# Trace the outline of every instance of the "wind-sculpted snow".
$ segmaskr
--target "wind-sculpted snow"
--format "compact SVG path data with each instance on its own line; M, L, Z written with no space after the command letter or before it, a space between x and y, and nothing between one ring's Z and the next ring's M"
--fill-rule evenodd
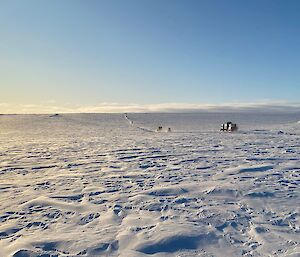
M273 123L269 121L261 124L247 123L247 117L240 121L240 131L236 133L219 133L219 115L208 124L196 115L179 115L177 119L174 114L129 114L125 116L121 114L62 114L58 115L0 115L0 256L28 257L47 256L194 256L287 256L291 257L300 256L300 135L299 116L295 120ZM172 133L156 132L157 126L172 127Z

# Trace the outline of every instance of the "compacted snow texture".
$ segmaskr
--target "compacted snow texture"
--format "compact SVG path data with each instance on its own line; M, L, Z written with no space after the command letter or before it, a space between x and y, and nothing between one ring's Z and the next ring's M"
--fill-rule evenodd
M179 256L183 257L192 256L286 256L293 257L300 256L300 201L299 197L300 171L300 132L299 117L290 115L220 114L71 114L49 115L0 115L0 256L28 257L47 256ZM221 123L230 120L239 124L238 133L223 133L219 131ZM156 131L158 126L163 126L161 132ZM166 132L170 126L172 132Z

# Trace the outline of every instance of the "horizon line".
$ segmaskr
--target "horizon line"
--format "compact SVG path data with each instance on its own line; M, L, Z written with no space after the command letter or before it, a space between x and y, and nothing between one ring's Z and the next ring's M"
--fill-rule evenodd
M4 115L41 114L85 114L91 114L128 113L186 113L209 112L222 112L220 113L232 112L293 112L291 113L300 112L300 103L294 103L282 101L273 102L271 101L266 101L264 102L240 103L240 102L217 104L203 104L181 103L171 103L149 104L134 104L106 103L108 102L91 105L77 105L67 104L63 105L45 104L22 104L0 103L0 114Z

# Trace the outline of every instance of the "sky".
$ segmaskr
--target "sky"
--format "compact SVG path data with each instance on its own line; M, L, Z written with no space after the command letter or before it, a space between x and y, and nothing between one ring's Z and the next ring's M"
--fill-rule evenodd
M231 0L103 0L53 0L49 1L29 0L1 0L0 8L0 113L88 112L102 112L186 110L230 106L278 106L299 107L300 85L300 0L253 0L249 1Z

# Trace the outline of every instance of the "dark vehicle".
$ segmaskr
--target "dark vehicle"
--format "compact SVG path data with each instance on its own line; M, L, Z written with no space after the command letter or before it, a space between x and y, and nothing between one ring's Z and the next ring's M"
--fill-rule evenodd
M223 124L222 123L221 131L229 132L233 132L238 130L237 124L231 122L227 122Z

